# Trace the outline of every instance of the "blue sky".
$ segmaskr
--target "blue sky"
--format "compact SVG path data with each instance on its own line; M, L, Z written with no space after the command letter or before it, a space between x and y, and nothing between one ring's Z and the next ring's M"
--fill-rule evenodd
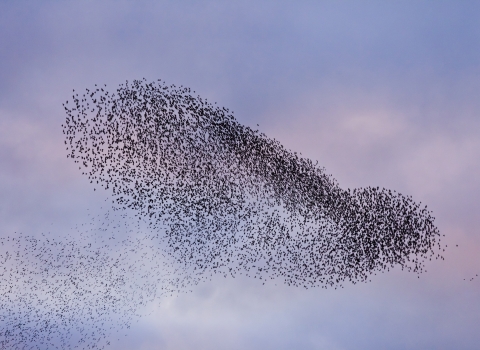
M345 187L379 186L394 189L428 205L449 249L444 253L445 261L427 263L427 272L420 277L399 270L375 276L369 284L347 285L342 290L300 289L272 285L263 286L255 280L218 278L195 287L192 293L162 300L159 306L151 305L151 315L141 318L113 348L122 349L403 349L408 348L475 349L480 342L480 278L467 281L480 272L480 180L480 40L479 3L451 1L296 1L2 1L0 7L0 235L5 236L20 232L36 236L45 231L57 235L85 222L104 205L107 194L93 190L65 153L61 125L65 117L62 103L70 97L72 89L83 89L103 82L113 89L123 81L143 78L192 87L198 94L233 110L237 119L281 141L286 147L317 161Z

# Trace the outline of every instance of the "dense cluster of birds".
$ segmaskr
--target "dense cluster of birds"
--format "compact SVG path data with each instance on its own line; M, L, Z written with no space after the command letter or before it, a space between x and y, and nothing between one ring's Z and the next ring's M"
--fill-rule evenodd
M408 196L390 190L373 187L345 190L317 164L286 149L277 141L237 121L229 110L208 102L184 87L167 86L162 81L148 82L144 79L122 84L111 94L104 85L74 95L64 105L67 117L63 127L68 155L96 188L102 187L109 191L114 213L128 212L147 225L149 234L120 240L115 249L108 245L91 248L81 242L55 242L22 237L15 256L1 256L4 268L2 278L13 283L16 277L29 287L16 294L2 286L2 298L13 298L22 309L17 320L14 309L9 311L7 326L0 330L0 343L35 339L45 329L65 337L78 338L83 347L97 347L112 314L122 313L121 323L127 325L145 300L153 300L163 293L177 292L215 273L230 275L244 274L266 282L275 278L291 286L341 288L346 281L355 283L368 281L370 274L386 271L396 266L420 274L424 269L425 260L440 259L440 235L431 212ZM21 269L27 255L41 261L38 269ZM138 275L143 265L145 276L136 286L128 282L131 274ZM95 336L86 331L94 327ZM104 237L116 238L106 231ZM78 329L80 323L87 328ZM13 265L6 262L16 259Z
M82 95L74 94L72 104L64 104L68 118L63 126L70 158L75 160L92 182L112 190L116 208L129 208L150 219L152 226L166 225L169 253L182 263L201 271L222 270L232 274L243 272L263 278L282 277L288 284L307 286L334 286L346 280L354 282L366 280L373 271L382 271L396 264L419 273L423 268L423 260L435 256L434 248L439 248L439 233L431 213L408 197L389 190L370 187L351 191L341 189L335 180L313 162L285 149L279 142L237 122L226 108L217 107L199 97L193 97L189 88L169 87L160 82L147 83L144 79L120 86L113 95L100 86Z

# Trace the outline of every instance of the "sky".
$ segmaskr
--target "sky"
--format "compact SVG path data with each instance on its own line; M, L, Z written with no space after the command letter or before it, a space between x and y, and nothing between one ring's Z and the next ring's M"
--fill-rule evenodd
M101 212L108 194L94 190L66 154L61 126L66 116L61 104L71 97L72 89L83 89L104 83L113 89L125 81L144 78L193 88L198 94L234 111L237 120L279 140L285 147L317 162L345 188L377 186L393 189L429 206L446 245L445 260L427 262L427 272L419 276L398 269L373 276L368 284L347 284L341 289L305 289L272 284L264 286L255 279L215 277L194 287L192 292L161 300L149 306L149 315L139 318L120 340L112 339L112 349L397 349L422 348L449 349L476 349L480 341L480 252L480 97L480 2L437 1L180 1L18 1L2 0L0 6L0 236L60 234L88 222L90 216Z

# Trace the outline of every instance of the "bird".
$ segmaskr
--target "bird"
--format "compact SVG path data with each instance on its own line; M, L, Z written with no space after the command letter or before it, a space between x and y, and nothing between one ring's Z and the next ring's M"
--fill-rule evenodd
M62 126L68 156L96 189L103 188L111 204L106 213L91 217L89 224L74 227L75 232L61 240L44 236L37 238L22 234L0 239L2 270L1 297L6 320L0 329L0 348L14 347L20 344L46 344L44 348L59 346L68 349L77 338L79 348L107 347L114 331L129 327L133 319L140 316L142 307L163 297L190 291L197 283L209 281L215 273L225 277L243 275L261 280L262 285L280 281L289 286L307 288L343 288L346 283L369 283L372 274L387 272L396 266L417 274L423 273L427 259L442 259L439 230L431 211L407 195L379 187L345 189L316 162L286 148L277 140L238 122L230 110L209 102L187 87L170 85L160 80L149 82L144 78L121 84L113 91L96 86L82 94L75 91L70 100L63 104L66 116Z

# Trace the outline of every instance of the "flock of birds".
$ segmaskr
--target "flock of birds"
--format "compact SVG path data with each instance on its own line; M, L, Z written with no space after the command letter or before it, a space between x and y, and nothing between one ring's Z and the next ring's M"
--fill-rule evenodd
M89 223L76 226L69 236L61 237L44 234L39 237L19 235L0 238L1 280L0 349L101 349L109 345L112 337L129 328L134 319L146 314L146 307L166 296L175 295L198 281L180 266L175 267L162 250L153 244L159 233L151 232L144 221L136 219L128 212L108 211L90 218Z
M76 93L64 105L67 117L63 127L68 155L96 188L102 187L109 191L112 201L111 211L93 221L89 235L82 226L74 238L59 240L21 236L0 239L2 315L0 321L0 348L64 348L75 342L78 348L101 348L107 345L111 329L127 327L145 305L165 295L186 291L194 284L207 279L214 273L233 276L243 274L266 282L280 279L290 286L334 288L342 287L345 282L356 283L368 281L371 274L386 271L396 266L417 273L423 272L425 260L441 259L440 235L430 212L408 196L376 187L342 190L334 179L316 164L284 148L279 142L237 122L228 109L217 107L183 87L168 86L160 81L148 83L145 79L123 84L113 93L99 86L82 94ZM116 233L121 225L127 234Z

